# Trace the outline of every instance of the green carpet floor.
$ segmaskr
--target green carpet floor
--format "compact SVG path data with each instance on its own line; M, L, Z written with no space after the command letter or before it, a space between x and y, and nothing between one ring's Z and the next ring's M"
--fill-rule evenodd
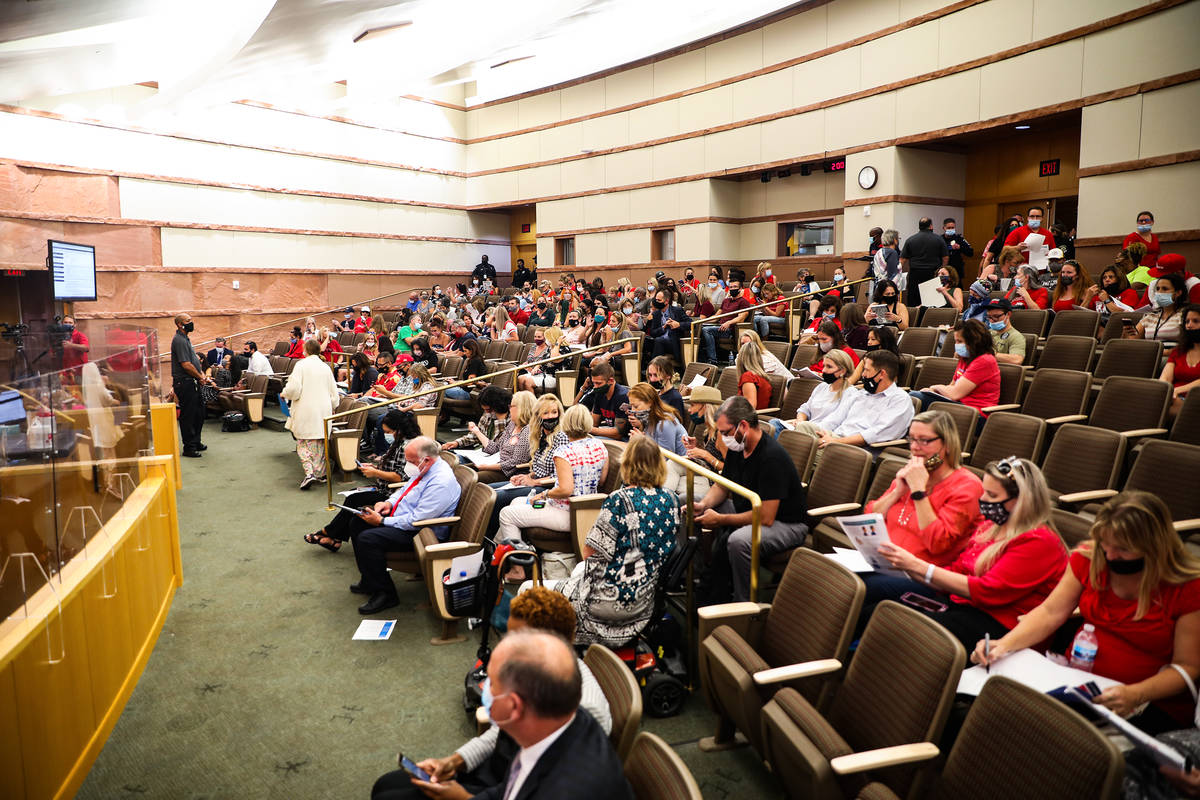
M479 637L471 634L467 642L435 648L428 642L440 629L426 607L423 585L396 577L402 605L377 616L399 621L394 635L385 642L352 641L361 599L346 588L358 578L349 544L335 555L300 540L326 521L324 486L302 492L296 487L301 474L290 435L264 428L240 434L221 434L218 423L208 422L204 437L209 449L201 459L184 459L184 488L178 493L184 579L139 685L77 796L90 799L137 798L209 799L222 798L367 798L375 777L394 767L400 749L415 759L448 755L473 732L461 704L463 677L472 664ZM750 748L714 754L700 754L694 741L712 732L713 716L699 696L691 697L682 715L666 720L644 719L643 726L674 745L694 774L706 798L773 798L781 794Z

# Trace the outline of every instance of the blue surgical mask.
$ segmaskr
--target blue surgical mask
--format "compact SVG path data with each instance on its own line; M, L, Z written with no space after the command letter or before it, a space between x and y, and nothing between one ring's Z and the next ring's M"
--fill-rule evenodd
M752 289L752 293L756 295L760 293L760 288L757 286L753 286Z
M955 343L955 354L960 358L964 359L968 358L970 354L967 345L964 343Z
M1027 221L1027 225L1030 230L1036 230L1040 228L1041 220L1039 219L1031 219Z
M384 441L390 446L394 443L395 439L395 434L391 433L384 432L383 435Z
M989 321L987 324L990 329L994 331L1003 331L1007 327L1007 323L1004 321L993 322Z
M1144 234L1151 232L1152 225L1148 224L1139 224L1135 227L1139 233Z
M956 233L956 228L948 228L944 230L944 235L947 237L953 237Z
M1174 303L1174 295L1170 292L1153 292L1154 303L1157 308L1163 308Z

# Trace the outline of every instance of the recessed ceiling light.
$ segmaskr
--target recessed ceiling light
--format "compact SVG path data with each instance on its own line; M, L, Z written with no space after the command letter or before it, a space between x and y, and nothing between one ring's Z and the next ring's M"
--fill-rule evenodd
M1016 130L1028 130L1032 127L1031 126L1027 124L1020 124L1022 125L1018 125L1014 126Z
M357 43L372 38L404 28L413 25L412 21L403 21L398 23L364 30L353 39L353 43Z

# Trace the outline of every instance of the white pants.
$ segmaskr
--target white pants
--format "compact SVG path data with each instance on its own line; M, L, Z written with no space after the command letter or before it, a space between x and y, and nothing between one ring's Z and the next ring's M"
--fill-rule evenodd
M540 527L563 532L570 531L570 513L568 509L561 508L548 501L542 509L535 509L529 503L529 496L524 496L516 499L500 511L496 541L501 542L509 540L523 540L521 528Z

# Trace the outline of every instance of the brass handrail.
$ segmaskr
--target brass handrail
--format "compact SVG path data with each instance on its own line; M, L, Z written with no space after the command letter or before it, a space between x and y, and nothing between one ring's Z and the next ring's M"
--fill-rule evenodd
M562 362L577 356L629 342L634 343L634 351L628 357L641 359L640 337L624 337L610 342L572 350L554 357L515 365L483 375L429 387L398 398L387 399L323 417L323 437L325 449L326 469L326 476L332 475L332 458L329 445L332 421L386 406L445 391L450 388L463 387L506 374L514 374L522 370L532 367ZM333 484L332 480L327 480L327 510L332 511Z
M732 318L744 314L778 305L784 302L788 303L786 327L789 347L793 342L795 332L791 321L796 313L796 301L814 297L832 291L874 280L873 276L849 281L845 281L822 289L793 295L783 295L774 301L762 303L734 311L715 314L711 316L691 320L689 330L689 339L691 343L693 360L698 357L699 347L696 330L697 326L712 325L714 321ZM716 357L714 352L710 357Z

